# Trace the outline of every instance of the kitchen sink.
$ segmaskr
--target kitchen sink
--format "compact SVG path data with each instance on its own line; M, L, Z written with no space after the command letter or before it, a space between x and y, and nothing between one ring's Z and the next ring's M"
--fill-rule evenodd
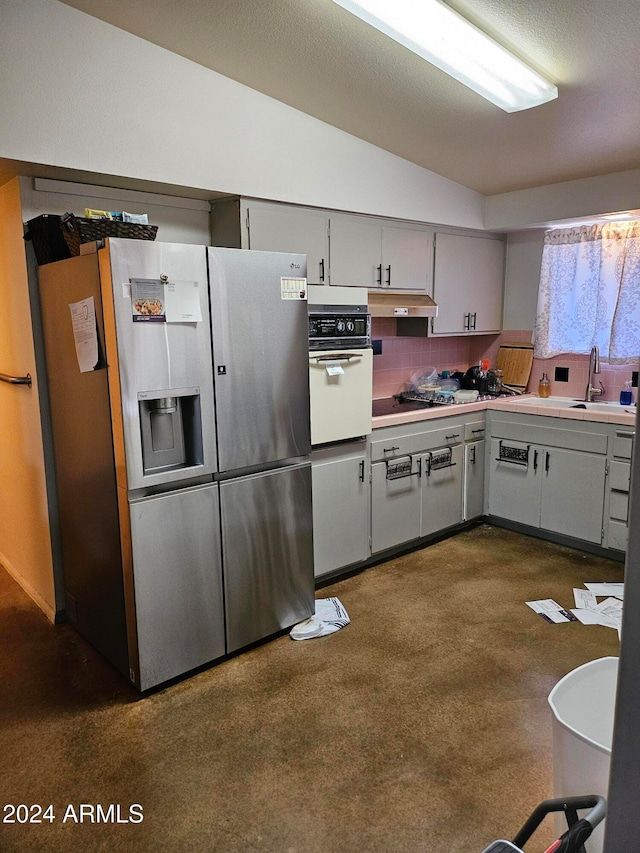
M625 412L635 414L636 409L635 406L622 406L618 403L613 401L593 402L587 402L574 398L552 397L545 398L529 397L518 401L518 405L529 405L536 407L573 408L607 412Z
M569 408L584 408L588 410L605 411L615 412L620 411L635 413L635 406L622 406L618 403L612 401L610 402L595 402L575 401Z

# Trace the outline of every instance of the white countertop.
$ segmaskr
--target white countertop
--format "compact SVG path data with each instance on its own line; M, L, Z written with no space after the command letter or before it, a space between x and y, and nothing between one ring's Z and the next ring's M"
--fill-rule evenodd
M396 414L372 417L373 430L385 427L455 416L463 416L476 411L494 410L505 411L521 414L533 414L566 419L591 421L635 426L636 420L636 407L624 407L614 402L607 403L608 409L602 403L598 404L601 408L571 408L579 402L572 399L551 397L543 400L533 395L518 396L498 398L494 400L457 404L409 411Z

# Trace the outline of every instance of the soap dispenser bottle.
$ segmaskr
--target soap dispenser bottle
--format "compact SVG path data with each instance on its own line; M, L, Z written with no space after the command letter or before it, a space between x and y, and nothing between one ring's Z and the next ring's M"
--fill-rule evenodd
M543 372L542 377L539 383L538 390L538 396L541 398L549 398L551 391L550 380L549 380L546 372Z
M632 404L632 383L630 379L624 382L624 387L620 394L620 404L624 406L628 406Z

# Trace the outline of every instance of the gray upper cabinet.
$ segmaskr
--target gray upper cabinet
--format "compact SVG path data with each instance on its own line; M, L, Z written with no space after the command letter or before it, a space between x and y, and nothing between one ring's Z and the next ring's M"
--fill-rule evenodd
M431 281L432 232L428 229L415 228L392 225L373 218L354 216L331 215L329 224L330 240L331 285L338 285L429 292Z
M328 284L328 218L325 212L308 209L255 203L250 203L247 208L249 233L249 248L259 250L302 253L307 255L307 279L310 284Z
M452 233L439 232L435 234L433 297L438 306L438 316L432 320L432 335L459 335L497 333L502 329L505 245L501 239Z
M310 284L328 284L328 265L329 255L328 232L328 215L326 211L247 199L231 198L212 202L211 224L212 246L305 254L307 258L307 279Z

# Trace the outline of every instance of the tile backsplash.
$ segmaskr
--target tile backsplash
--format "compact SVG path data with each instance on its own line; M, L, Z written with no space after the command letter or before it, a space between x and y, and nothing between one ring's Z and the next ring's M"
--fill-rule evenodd
M389 397L403 390L406 382L413 373L428 367L434 367L438 370L464 371L486 357L494 367L499 346L503 341L516 342L531 342L532 330L507 330L498 335L447 337L396 337L396 319L372 318L372 338L382 341L382 353L374 357L373 394L375 398ZM583 397L586 388L589 356L585 355L562 355L554 358L542 360L534 358L528 390L537 394L538 383L544 371L551 381L551 393L556 396ZM605 394L601 399L617 401L626 380L632 378L631 372L638 369L638 364L616 365L601 364L600 379L605 388ZM555 381L555 367L569 368L568 382ZM633 388L633 401L637 400L637 389Z

